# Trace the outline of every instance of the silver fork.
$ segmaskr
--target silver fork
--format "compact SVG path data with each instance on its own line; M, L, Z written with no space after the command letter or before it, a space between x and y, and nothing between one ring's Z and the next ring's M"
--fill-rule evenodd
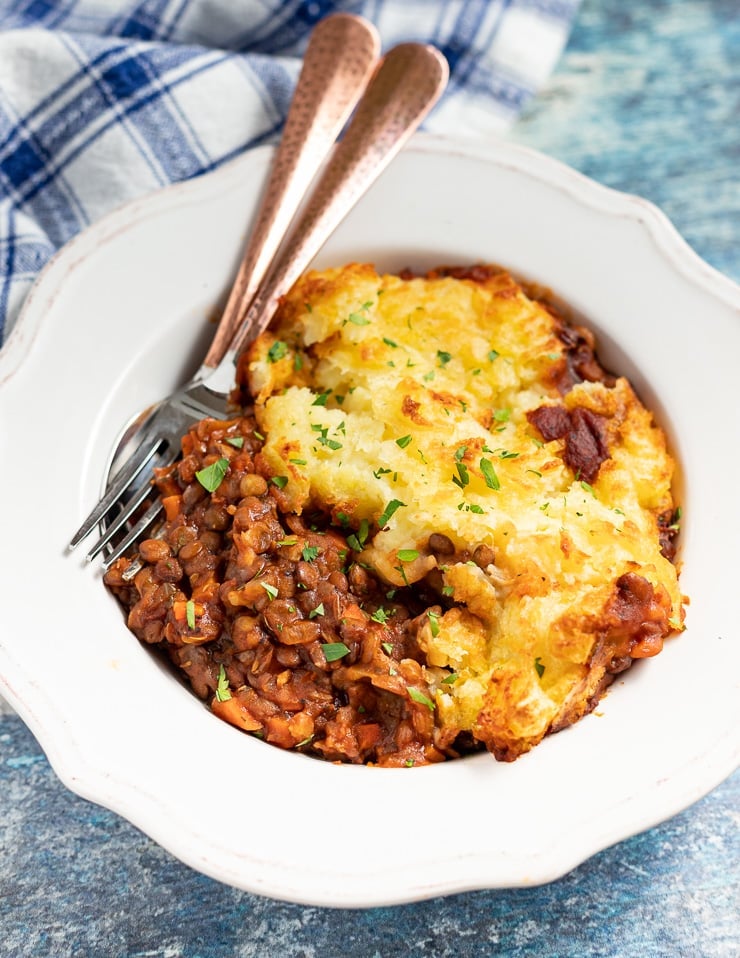
M280 297L288 291L345 216L384 169L428 113L445 88L448 76L447 61L434 47L411 43L396 46L384 57L369 84L340 143L336 147L309 200L250 305L245 303L239 326L234 319L231 325L232 338L223 347L223 356L215 367L205 361L192 381L158 406L137 437L138 447L111 482L107 492L71 540L70 548L76 547L119 503L124 506L86 556L94 559L152 494L150 483L143 483L127 498L147 464L167 467L179 458L181 438L191 425L203 418L224 418L228 411L228 396L234 385L237 356L268 326ZM106 569L148 530L163 508L157 497L104 560Z

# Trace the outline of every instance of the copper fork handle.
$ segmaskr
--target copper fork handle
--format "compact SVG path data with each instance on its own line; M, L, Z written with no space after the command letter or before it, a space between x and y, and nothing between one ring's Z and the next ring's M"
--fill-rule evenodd
M215 367L223 357L240 321L249 306L308 187L366 86L376 64L379 52L378 33L371 24L356 15L338 13L321 21L312 32L297 85L271 171L243 259L213 340L204 360L204 366Z
M297 223L249 309L227 353L232 360L267 327L275 311L279 298L285 295L342 220L383 170L422 121L444 90L449 73L447 61L435 47L406 42L394 47L383 59L368 87L343 138L339 143Z

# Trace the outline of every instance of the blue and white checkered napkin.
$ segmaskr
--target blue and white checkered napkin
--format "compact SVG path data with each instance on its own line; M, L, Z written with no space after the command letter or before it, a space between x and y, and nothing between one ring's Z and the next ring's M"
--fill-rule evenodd
M363 14L378 26L384 49L404 40L430 41L443 51L452 67L448 92L425 124L427 130L467 135L501 133L546 79L560 55L580 0L262 0L0 0L0 343L9 330L36 275L57 248L109 209L150 190L209 171L250 147L276 138L286 112L303 45L316 21L339 9Z

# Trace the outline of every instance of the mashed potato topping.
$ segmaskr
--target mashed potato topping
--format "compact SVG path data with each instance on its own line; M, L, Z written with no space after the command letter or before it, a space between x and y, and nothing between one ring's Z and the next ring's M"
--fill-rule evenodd
M510 760L537 744L545 734L570 724L592 708L613 675L636 659L660 652L663 638L683 624L682 598L667 544L677 518L670 488L674 467L663 436L625 378L611 379L593 360L588 333L567 325L505 272L486 268L409 278L378 274L371 265L353 265L305 275L290 292L271 327L250 349L247 374L264 443L261 454L264 471L280 478L281 506L297 513L330 512L336 524L349 530L356 561L372 567L393 591L417 584L439 596L419 636L426 655L425 675L434 691L436 722L454 732L469 731L501 759Z

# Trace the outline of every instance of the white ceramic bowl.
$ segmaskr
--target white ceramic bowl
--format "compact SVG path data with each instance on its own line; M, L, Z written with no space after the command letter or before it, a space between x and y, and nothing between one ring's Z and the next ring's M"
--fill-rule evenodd
M108 458L120 428L133 412L173 390L205 348L210 318L228 286L271 153L258 149L217 172L130 204L99 222L68 245L43 272L0 359L0 496L3 536L3 621L0 642L0 688L36 734L57 773L71 789L125 816L189 865L240 888L292 901L344 907L397 903L466 889L526 885L555 879L598 850L671 816L706 793L737 766L740 733L738 640L735 619L740 521L736 490L740 410L735 383L740 352L740 290L697 258L658 211L643 201L607 190L545 156L505 143L472 146L419 137L404 151L321 252L320 266L366 259L383 270L491 260L552 288L596 329L605 365L628 374L666 427L682 467L682 586L691 599L686 632L618 680L595 713L509 766L483 754L438 766L392 770L338 766L273 748L219 721L136 641L101 582L100 570L65 552L65 543L100 493Z

